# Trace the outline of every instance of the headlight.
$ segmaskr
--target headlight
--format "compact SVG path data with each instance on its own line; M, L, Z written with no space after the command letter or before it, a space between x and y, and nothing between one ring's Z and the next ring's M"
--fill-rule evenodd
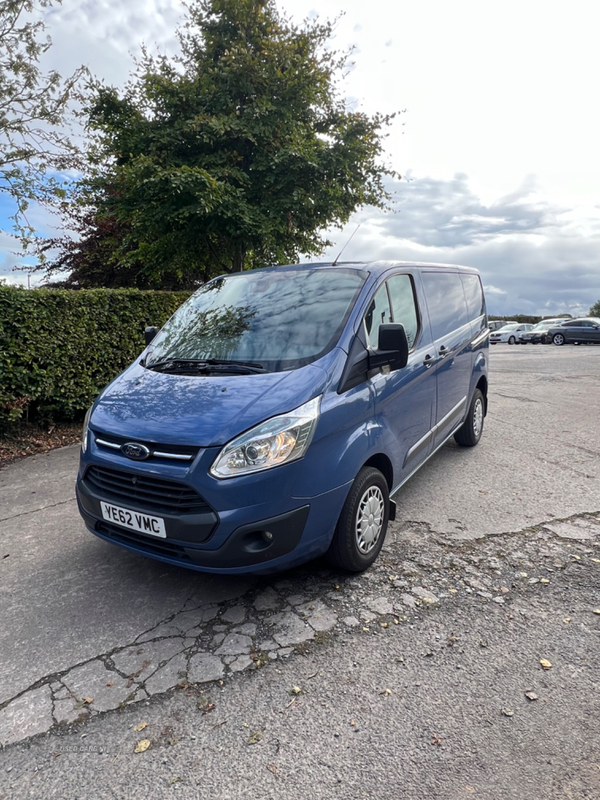
M86 413L84 420L82 434L81 445L81 449L84 454L87 450L88 436L88 431L89 421L91 413L92 407L90 407Z
M288 413L269 419L233 440L223 448L210 469L210 474L217 478L228 478L260 471L299 459L304 455L312 438L320 412L320 397L317 397L294 410Z

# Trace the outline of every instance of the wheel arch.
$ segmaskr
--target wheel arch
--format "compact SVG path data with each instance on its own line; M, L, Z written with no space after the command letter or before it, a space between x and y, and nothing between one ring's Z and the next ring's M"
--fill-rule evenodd
M389 492L391 492L393 488L393 467L391 461L387 455L381 452L372 455L361 467L373 467L379 470L385 477L388 487Z

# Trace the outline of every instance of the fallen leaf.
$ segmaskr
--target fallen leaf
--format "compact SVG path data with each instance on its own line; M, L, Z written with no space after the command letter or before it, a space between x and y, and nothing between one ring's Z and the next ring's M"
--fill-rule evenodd
M83 699L83 703L88 704L88 705L94 702L93 699L93 698L88 697L84 697Z
M351 725L349 726L355 726L356 724L355 720L351 720L349 724Z
M441 746L442 742L440 737L435 733L433 733L433 737L431 743L432 745L436 745Z
M511 709L507 707L502 707L501 711L504 716L511 717L515 714L514 713Z
M600 559L595 558L591 558L591 562L592 561L595 563L600 563Z
M134 730L138 732L142 731L144 729L148 726L148 723L146 722L142 722L135 726L134 725Z
M261 741L263 737L263 735L261 731L254 731L250 736L247 742L248 745L252 745L257 743Z
M307 679L312 679L316 677L319 674L318 671L311 674L312 675L307 676Z
M528 700L533 701L537 700L538 696L535 692L531 691L525 691L525 696Z
M545 578L541 578L540 581L540 583L544 585L548 585L550 583L549 579Z
M173 785L179 782L181 782L184 780L179 776L175 776L169 780L169 785Z
M382 691L378 693L381 695L383 695L388 696L392 694L392 690L388 688L387 688Z
M297 686L293 686L289 691L288 693L291 695L299 695L304 693L303 689L301 687Z
M571 619L570 617L567 617L563 619L564 624L566 624L570 623Z
M268 766L267 764L267 768L275 777L279 778L279 775L277 765L273 764L269 764Z
M138 742L134 750L134 753L141 753L146 751L150 746L151 742L147 739L143 739Z
M552 668L552 663L545 659L540 659L540 664L544 670L548 670Z
M216 707L215 703L211 701L212 700L208 697L203 697L198 700L197 704L197 708L205 714L212 712Z
M593 610L593 613L597 615L600 615L600 608L598 608Z

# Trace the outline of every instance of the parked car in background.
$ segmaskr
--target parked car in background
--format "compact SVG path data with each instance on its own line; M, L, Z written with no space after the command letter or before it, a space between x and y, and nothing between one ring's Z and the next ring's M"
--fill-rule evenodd
M493 344L502 343L515 344L519 341L521 334L532 329L534 325L527 323L518 323L517 322L507 324L498 330L491 333L490 336L490 343Z
M495 331L502 328L508 324L516 324L516 321L506 320L488 320L488 327L491 331Z
M564 318L556 318L552 319L543 320L535 325L532 329L521 334L519 340L521 344L530 344L546 343L546 335L549 330L563 324L567 320Z
M546 340L553 343L558 346L568 343L578 344L587 343L596 343L600 344L600 318L589 317L564 321L560 326L553 327L548 330L545 335Z

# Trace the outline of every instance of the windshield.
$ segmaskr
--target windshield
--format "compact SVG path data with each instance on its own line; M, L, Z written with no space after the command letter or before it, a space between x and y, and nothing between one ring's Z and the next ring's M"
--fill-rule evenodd
M275 270L259 270L215 279L201 288L178 310L152 342L146 361L146 367L174 360L217 360L221 362L240 362L273 371L300 367L322 356L336 344L351 309L367 277L366 273L355 269L324 269Z
M501 328L500 331L505 331L514 329L519 326L517 325L520 323L515 323L507 325L506 325Z

